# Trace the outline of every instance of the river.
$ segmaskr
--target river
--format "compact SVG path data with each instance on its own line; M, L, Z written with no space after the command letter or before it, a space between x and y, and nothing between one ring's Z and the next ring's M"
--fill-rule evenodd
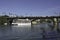
M51 30L51 28L47 23L44 23L35 25L25 26L7 26L1 27L0 25L0 40L59 40L60 38L60 34L56 32L58 31L54 30Z

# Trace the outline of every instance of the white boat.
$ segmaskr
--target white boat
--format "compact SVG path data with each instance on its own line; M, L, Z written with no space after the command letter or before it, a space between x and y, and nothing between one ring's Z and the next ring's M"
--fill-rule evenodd
M22 25L24 26L25 25L31 25L31 23L12 23L12 25L19 25L17 26Z
M16 19L18 20L13 20L12 26L13 25L19 25L17 26L23 25L23 26L27 25L31 25L31 21L27 19Z

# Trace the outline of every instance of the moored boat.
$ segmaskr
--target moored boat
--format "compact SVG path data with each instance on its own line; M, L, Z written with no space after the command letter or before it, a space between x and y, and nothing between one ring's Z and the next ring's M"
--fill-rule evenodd
M31 25L31 21L27 19L16 19L18 20L13 20L12 25L19 25L17 26L22 25Z
M31 23L12 23L12 25L31 25ZM4 25L9 25L6 23L4 23Z

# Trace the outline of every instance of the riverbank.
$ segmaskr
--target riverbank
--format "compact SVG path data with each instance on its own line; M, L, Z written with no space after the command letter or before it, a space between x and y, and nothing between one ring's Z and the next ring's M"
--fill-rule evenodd
M3 15L5 16L0 16L0 25L4 25L4 23L7 23L7 18L5 18L9 16Z

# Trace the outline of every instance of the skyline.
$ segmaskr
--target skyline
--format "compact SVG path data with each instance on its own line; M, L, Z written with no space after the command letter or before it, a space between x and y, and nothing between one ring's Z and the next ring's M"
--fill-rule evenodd
M60 11L60 0L0 0L0 14L4 12L4 13L8 14L9 12L13 14L19 15L20 17L20 15L25 16L29 15L29 16L33 15L31 16L49 16L60 15L58 14ZM55 15L55 13L56 13L56 14Z

